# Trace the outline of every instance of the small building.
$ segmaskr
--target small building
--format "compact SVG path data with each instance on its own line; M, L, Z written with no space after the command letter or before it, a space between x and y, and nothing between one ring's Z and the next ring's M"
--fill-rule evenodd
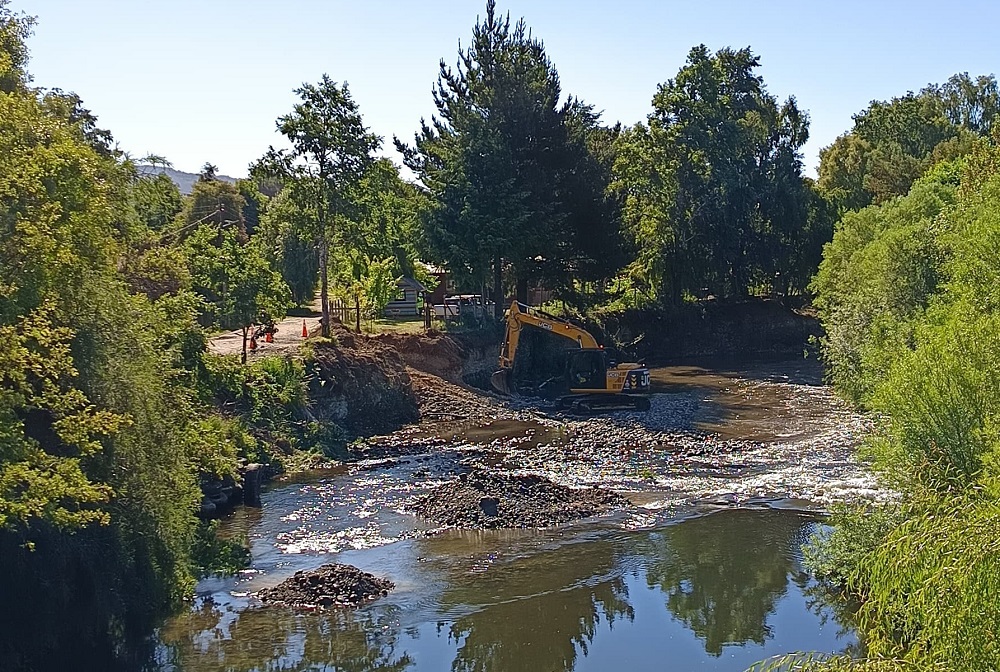
M415 279L403 276L397 283L397 294L387 305L384 311L385 317L411 317L420 315L418 300L428 293L428 289Z
M429 275L433 277L436 283L428 298L428 302L433 305L443 304L446 296L455 292L455 287L448 272L443 268L422 262L418 262Z

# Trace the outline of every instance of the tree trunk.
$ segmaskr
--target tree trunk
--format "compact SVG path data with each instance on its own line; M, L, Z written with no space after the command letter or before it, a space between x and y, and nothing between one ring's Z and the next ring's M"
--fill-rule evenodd
M248 331L248 326L244 325L242 328L242 348L241 363L245 364L247 360L247 353Z
M504 297L502 283L502 260L501 255L497 254L494 261L494 287L493 285L495 307L494 305L494 316L498 320L503 319L503 313L505 308L504 303Z
M518 278L516 285L516 295L519 302L526 304L528 303L528 282L526 278Z
M361 334L360 313L360 294L357 292L355 292L355 296L356 322L356 332Z
M328 248L325 235L320 239L319 250L319 259L321 282L321 310L322 314L321 323L321 333L323 337L330 338L330 317L328 287L328 268L327 264L328 254Z

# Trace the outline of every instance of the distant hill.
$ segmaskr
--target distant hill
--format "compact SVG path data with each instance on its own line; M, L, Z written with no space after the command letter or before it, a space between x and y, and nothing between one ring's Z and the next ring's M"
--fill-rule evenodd
M161 166L143 165L139 165L137 168L140 174L147 175L165 173L174 183L183 195L188 195L192 192L193 186L199 179L199 174L180 171L170 168L165 168ZM216 175L217 179L231 183L236 183L236 178L224 175Z

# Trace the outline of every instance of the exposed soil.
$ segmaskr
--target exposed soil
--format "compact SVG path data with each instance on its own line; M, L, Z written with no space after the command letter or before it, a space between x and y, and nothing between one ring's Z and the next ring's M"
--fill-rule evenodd
M681 366L653 370L654 388L648 412L618 411L585 418L555 410L551 404L537 399L501 397L469 383L472 372L494 368L496 345L487 333L472 339L443 333L360 335L335 327L336 344L313 343L318 367L309 391L313 420L336 423L354 436L371 437L350 447L353 460L390 461L407 456L436 456L448 450L446 477L472 469L472 474L421 499L416 511L439 524L478 527L533 527L553 525L626 505L599 498L579 500L581 486L597 486L608 497L613 490L656 501L685 502L721 499L738 502L756 498L806 500L820 505L861 497L881 497L884 493L853 455L854 447L870 429L870 420L848 408L822 385L822 368L814 361L800 359L808 325L786 309L764 304L695 316L685 321L694 336L723 320L727 326L716 335L733 346L736 331L752 332L754 318L767 317L768 330L782 333L771 342L778 350L798 338L798 359L728 368ZM650 359L669 359L677 352L665 347ZM625 323L617 325L616 337L628 335ZM677 336L677 329L661 335L667 341Z
M300 571L276 586L263 589L257 593L257 597L266 604L290 607L356 607L386 595L396 586L392 581L374 576L350 565L336 563L325 565L313 571Z
M406 366L398 351L389 344L335 328L334 333L339 345L316 343L313 349L317 367L309 391L314 416L321 421L331 421L345 428L354 435L363 436L395 430L419 419L418 404Z
M408 366L453 382L461 381L463 363L466 358L465 348L454 339L440 332L431 331L424 334L408 334L386 333L375 336L372 340L390 346L399 353Z
M416 501L413 506L414 513L440 525L468 528L542 528L602 514L630 506L629 500L619 494L600 488L569 488L537 475L523 475L490 471L473 471L439 487Z

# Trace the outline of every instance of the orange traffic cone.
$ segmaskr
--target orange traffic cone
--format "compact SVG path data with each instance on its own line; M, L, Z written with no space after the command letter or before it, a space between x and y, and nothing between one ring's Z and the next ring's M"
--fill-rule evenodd
M308 332L305 319L304 321L303 319L302 328L302 335L303 339L308 337Z
M256 338L252 337L250 340L249 344L249 348L252 352L258 348Z
M268 343L273 343L273 337L272 332L268 331L265 335L265 342Z

